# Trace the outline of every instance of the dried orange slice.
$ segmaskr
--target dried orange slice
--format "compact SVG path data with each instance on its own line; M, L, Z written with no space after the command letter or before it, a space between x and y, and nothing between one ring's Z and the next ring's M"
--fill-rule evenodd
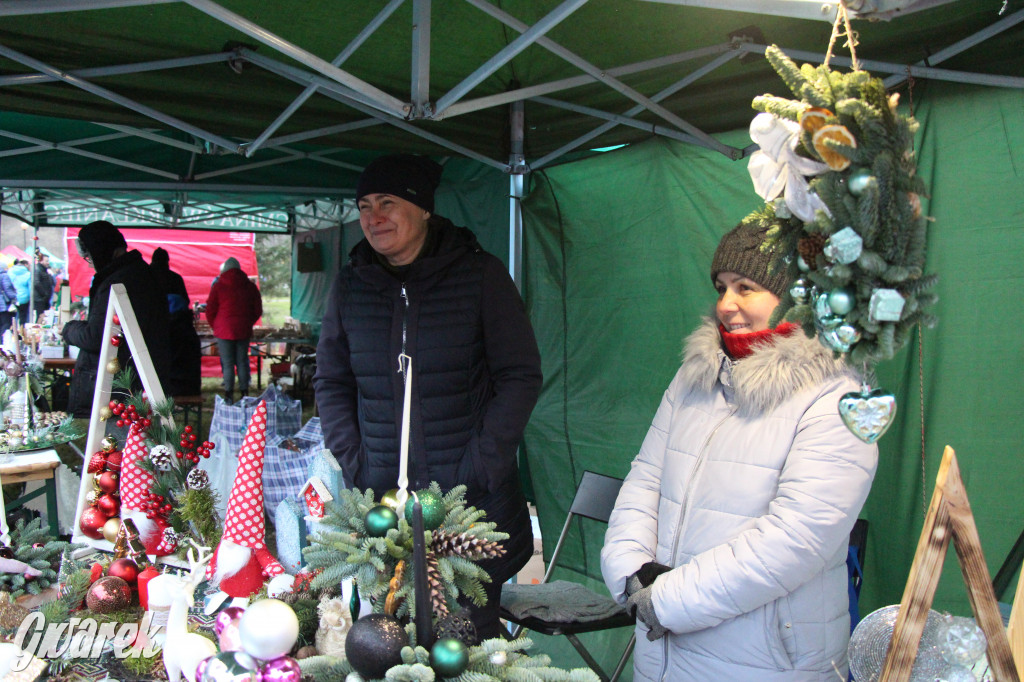
M847 157L827 145L825 140L833 140L838 143L855 149L857 145L855 138L844 125L824 125L813 134L812 141L815 150L832 171L843 171L852 163Z
M800 125L803 130L812 134L827 124L829 119L834 118L834 114L830 111L826 109L818 107L809 107L800 115Z

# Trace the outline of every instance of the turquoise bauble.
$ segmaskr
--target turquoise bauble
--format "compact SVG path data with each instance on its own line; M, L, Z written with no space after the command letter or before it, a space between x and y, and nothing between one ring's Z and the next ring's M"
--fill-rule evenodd
M422 509L423 522L425 530L434 530L440 527L446 515L445 505L441 496L429 490L422 490L416 492ZM413 507L415 498L410 494L405 506L404 516L409 524L413 525Z
M382 537L386 536L388 531L398 527L398 516L394 509L388 506L382 505L378 505L371 508L366 514L364 521L367 535L371 537Z
M469 661L469 650L465 644L455 638L444 638L439 640L431 647L430 656L430 666L440 676L446 678L458 677L467 669Z
M848 177L847 183L849 192L855 196L860 196L874 179L869 169L861 168L852 172Z
M853 310L855 303L855 295L853 289L847 287L843 287L830 292L828 296L828 304L834 314L841 315L845 315Z

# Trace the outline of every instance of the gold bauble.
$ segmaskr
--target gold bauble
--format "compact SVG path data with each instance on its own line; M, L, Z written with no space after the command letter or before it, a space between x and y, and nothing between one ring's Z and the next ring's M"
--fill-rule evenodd
M381 504L397 511L399 507L399 503L397 498L398 492L398 488L387 490L381 497Z
M99 416L101 420L105 421L109 419L113 416L112 410L109 407L105 406L100 408L99 412Z
M120 364L118 358L114 357L107 362L105 368L108 373L116 375L120 370Z
M101 449L106 452L111 452L117 449L117 440L113 437L108 435L103 438L101 442Z
M112 543L116 541L121 525L121 519L118 517L111 517L106 521L102 527L102 534L105 539Z

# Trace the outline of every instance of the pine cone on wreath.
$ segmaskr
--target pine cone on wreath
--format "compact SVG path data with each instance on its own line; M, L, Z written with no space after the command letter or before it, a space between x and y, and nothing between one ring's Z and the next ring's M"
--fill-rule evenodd
M502 556L505 552L504 547L498 542L485 540L466 533L452 534L437 529L432 536L430 551L440 556L459 556L472 560L491 558Z
M430 590L430 594L433 612L439 618L443 618L449 615L449 611L445 597L444 582L439 570L436 556L432 552L428 552L427 557L427 579Z

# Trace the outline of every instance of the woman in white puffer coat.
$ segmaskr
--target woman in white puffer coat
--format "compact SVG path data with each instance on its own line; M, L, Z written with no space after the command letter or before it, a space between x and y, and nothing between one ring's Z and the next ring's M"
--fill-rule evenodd
M616 500L602 553L602 574L613 596L637 614L637 636L634 658L634 680L665 682L834 682L847 677L847 648L850 630L846 559L849 534L867 496L877 464L877 447L860 441L842 423L837 406L841 395L859 389L859 381L831 351L790 323L768 328L768 320L788 282L786 273L770 271L771 254L763 251L763 230L742 224L722 238L712 262L711 278L718 293L716 320L707 318L687 340L683 363L667 390L648 433Z

